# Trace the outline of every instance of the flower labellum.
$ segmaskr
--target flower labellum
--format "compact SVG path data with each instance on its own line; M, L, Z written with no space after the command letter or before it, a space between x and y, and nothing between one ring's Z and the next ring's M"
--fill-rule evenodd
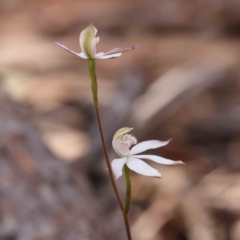
M137 144L137 141L135 137L127 133L134 129L132 128L125 127L118 130L115 134L113 138L112 144L115 151L121 158L115 159L112 162L112 168L117 180L122 174L123 165L127 164L128 168L138 173L146 176L157 177L161 178L161 174L155 169L150 166L140 159L151 160L159 164L172 165L185 164L181 161L175 161L163 158L159 156L153 155L146 155L138 154L150 149L154 149L165 146L171 141L167 141L151 140L142 142Z
M89 26L80 33L79 41L82 52L78 53L75 52L71 50L65 46L57 42L53 42L57 45L71 53L76 55L84 59L110 59L120 57L122 54L122 52L133 50L140 46L135 46L124 48L116 48L106 53L101 52L97 53L96 52L96 45L99 41L100 39L101 38L97 37L96 38L97 30L91 23Z

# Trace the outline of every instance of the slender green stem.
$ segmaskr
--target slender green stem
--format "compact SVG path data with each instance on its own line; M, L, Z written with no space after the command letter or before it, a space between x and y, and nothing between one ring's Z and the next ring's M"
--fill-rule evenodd
M117 188L114 178L113 173L108 155L107 150L107 149L104 138L100 115L98 104L98 89L97 80L95 72L95 60L93 59L89 59L89 71L91 79L92 87L92 93L95 109L98 125L102 143L103 148L107 166L108 168L109 175L112 185L115 194L119 205L121 209L124 220L126 230L127 234L128 240L132 240L131 235L127 214L125 214L124 208L119 194Z
M129 168L128 168L126 164L125 163L124 170L125 175L126 189L125 203L124 212L127 215L129 211L131 202L131 185L130 176L131 172Z
M91 85L92 89L92 93L94 104L95 107L98 108L98 87L96 75L95 70L95 60L93 59L89 59L89 70L91 81L92 87Z

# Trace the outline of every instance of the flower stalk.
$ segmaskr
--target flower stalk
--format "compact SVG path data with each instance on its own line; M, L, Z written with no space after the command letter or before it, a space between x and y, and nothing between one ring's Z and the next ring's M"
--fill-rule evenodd
M92 94L94 104L95 108L98 108L98 87L96 75L95 70L95 60L93 59L89 59L88 64L89 62L89 71L91 80Z
M117 199L119 205L121 209L125 224L126 232L127 232L128 240L132 240L131 235L130 228L127 215L129 209L131 198L131 189L130 191L130 195L129 202L126 209L126 203L124 208L119 194L117 188L114 178L113 172L108 155L103 132L100 115L98 103L98 89L96 73L96 68L95 61L94 59L90 59L88 60L89 64L89 71L91 80L92 88L92 95L96 114L98 125L102 143L103 148L107 166L108 168L109 175L113 189ZM130 186L130 169L126 170L126 175L129 183L128 185Z
M131 200L131 182L130 178L131 174L131 170L128 168L126 164L125 163L124 170L125 176L126 188L125 205L124 210L124 212L127 216L130 208Z

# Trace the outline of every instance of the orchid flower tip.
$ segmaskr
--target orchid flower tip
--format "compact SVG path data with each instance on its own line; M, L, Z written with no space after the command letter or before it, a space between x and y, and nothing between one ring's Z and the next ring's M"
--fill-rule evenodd
M140 47L142 45L135 45L137 46L132 46L132 50L133 50Z
M174 165L185 165L185 163L181 161L176 161Z
M52 41L52 43L56 44L58 46L63 47L62 44L59 43L55 41Z

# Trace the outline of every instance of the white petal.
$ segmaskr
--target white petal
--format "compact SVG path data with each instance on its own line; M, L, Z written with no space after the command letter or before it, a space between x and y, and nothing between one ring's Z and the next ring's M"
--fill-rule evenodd
M88 57L82 52L78 54L78 56L84 59L88 59Z
M135 155L133 156L139 158L143 159L147 159L151 160L160 164L171 165L185 164L181 161L175 161L164 158L159 156L153 155Z
M83 58L83 57L79 55L82 53L79 54L71 50L65 46L57 42L52 42L55 44L67 51L78 56Z
M95 55L95 58L100 59L107 59L120 57L122 54L123 53L118 53L106 55L104 54L103 56L102 53L99 53Z
M144 152L145 151L151 149L159 148L160 147L166 146L171 140L167 141L151 140L147 141L141 142L136 145L130 150L130 154L133 155Z
M112 165L112 169L117 180L121 175L122 177L122 169L127 160L127 158L121 158L117 159L114 159L111 164Z
M139 159L131 157L127 160L127 166L132 170L138 173L146 176L157 177L161 178L161 174L158 171L147 164L143 161Z
M96 54L95 57L96 58L98 58L106 54L104 52L100 52Z

